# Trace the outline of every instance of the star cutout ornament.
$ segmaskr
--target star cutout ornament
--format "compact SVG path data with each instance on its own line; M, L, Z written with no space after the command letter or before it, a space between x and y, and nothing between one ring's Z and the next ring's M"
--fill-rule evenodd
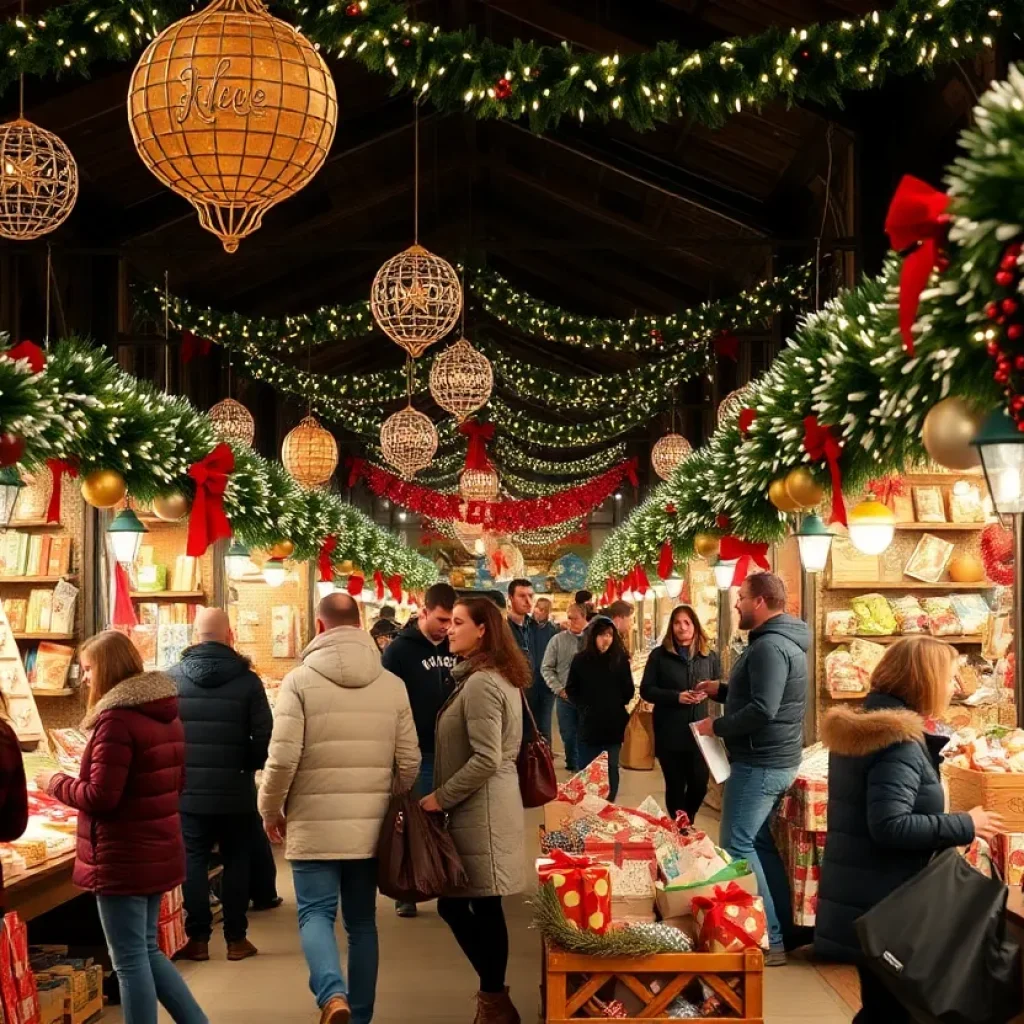
M20 159L10 156L3 157L2 168L0 175L0 190L6 192L17 189L31 196L35 196L40 175L38 169L37 157L34 153Z
M398 285L399 312L404 315L414 310L425 315L429 308L429 295L427 291L415 277L409 287Z

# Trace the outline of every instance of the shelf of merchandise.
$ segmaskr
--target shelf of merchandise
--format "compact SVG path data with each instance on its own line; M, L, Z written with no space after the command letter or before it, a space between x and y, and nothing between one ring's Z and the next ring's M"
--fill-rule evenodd
M16 530L25 529L49 529L60 530L64 528L60 521L54 522L50 522L44 519L36 519L32 520L25 520L13 521L10 525L10 529Z
M861 692L834 692L826 689L826 694L833 700L857 700L865 698L870 691L866 690Z
M69 641L77 639L76 634L70 633L36 632L16 632L12 634L15 640L22 641Z
M924 522L904 522L895 524L895 530L909 530L929 532L934 531L950 531L959 532L982 531L991 523L979 522L969 523L947 522L928 523Z
M929 633L911 633L907 634L877 636L865 635L831 635L824 638L826 643L835 644L845 644L858 639L880 644L893 644L900 640L916 636L933 636ZM947 643L954 644L980 645L985 641L981 635L938 635L933 638Z
M7 585L56 584L64 580L71 581L77 579L77 574L68 573L62 576L0 576L0 585Z
M144 601L153 600L165 600L187 602L206 600L207 596L205 592L201 591L135 591L131 592L131 599Z
M945 582L931 583L913 580L896 581L834 582L829 583L827 589L834 590L857 590L864 591L887 590L916 591L922 590L952 592L957 591L981 592L993 589L998 585L989 581L978 583L965 583Z

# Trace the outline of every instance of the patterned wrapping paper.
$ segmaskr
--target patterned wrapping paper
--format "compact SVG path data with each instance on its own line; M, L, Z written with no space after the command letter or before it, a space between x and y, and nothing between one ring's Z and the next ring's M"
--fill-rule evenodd
M722 953L740 952L747 948L768 949L768 932L763 900L760 896L754 896L733 882L726 886L716 887L711 897L698 897L693 900L693 909L699 932L699 947L703 952Z
M26 925L17 912L11 912L4 917L0 939L0 997L2 1001L2 1014L5 1024L39 1024L40 1013L36 980L29 963L28 939Z
M808 831L797 827L787 820L777 817L773 826L773 833L789 877L794 920L794 925L811 927L815 925L821 865L824 854L826 836L824 832Z
M993 864L1005 883L1010 886L1018 886L1024 882L1024 833L1003 833L995 836L991 846L991 860Z
M984 839L976 838L962 853L968 863L987 878L992 878L996 872L993 862L993 855L988 843Z
M798 776L790 789L783 798L779 811L780 816L798 828L808 832L827 832L828 779Z
M579 930L589 930L599 934L605 933L610 927L612 890L609 867L595 862L589 857L573 857L556 848L550 858L539 859L536 863L539 883L552 882L558 894L560 904L568 922Z
M558 787L558 799L574 804L580 803L587 795L607 799L610 793L608 754L604 751L600 756L571 778Z
M184 921L184 911L180 909L168 917L158 921L158 946L165 956L171 958L187 944Z

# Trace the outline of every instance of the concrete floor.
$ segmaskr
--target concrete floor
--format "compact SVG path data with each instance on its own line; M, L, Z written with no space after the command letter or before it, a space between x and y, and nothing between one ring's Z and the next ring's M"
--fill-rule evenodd
M182 972L213 1024L316 1024L316 1009L307 986L308 975L299 945L290 874L282 860L278 886L286 904L277 910L251 916L250 939L260 948L260 955L242 963L227 963L219 936L211 945L211 961L204 964L182 964ZM474 1018L476 979L432 905L422 908L416 920L398 920L388 900L380 899L378 919L381 957L375 1024L469 1024ZM791 958L790 966L768 970L765 985L765 1022L772 1024L849 1024L853 1015L847 1004L808 961ZM525 896L506 901L511 939L509 985L524 1024L538 1020L541 965L539 937L530 927L530 910ZM624 772L619 802L634 807L650 792L662 799L663 785L659 771L648 773ZM536 855L540 811L527 812L530 863ZM702 816L701 826L716 835L718 822L713 813ZM119 1009L111 1008L103 1019L111 1024L122 1024ZM161 1011L161 1024L171 1019Z

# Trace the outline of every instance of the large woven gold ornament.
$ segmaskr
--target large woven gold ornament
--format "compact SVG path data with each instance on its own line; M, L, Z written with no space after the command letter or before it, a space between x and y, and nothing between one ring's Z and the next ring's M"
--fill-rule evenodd
M473 347L467 339L461 338L436 357L430 370L429 385L431 395L440 407L454 416L460 424L470 415L482 407L489 400L493 386L493 371L490 361Z
M668 480L674 470L692 451L692 446L685 438L676 433L670 433L665 435L656 442L652 450L651 460L653 468L661 479Z
M219 236L227 252L236 252L240 240L259 228L266 209L301 190L322 166L333 141L337 120L337 99L333 79L323 59L307 39L287 24L271 16L262 0L214 0L205 9L171 25L149 45L134 70L129 88L128 114L135 145L144 163L160 181L189 201L197 209L201 226Z
M0 126L0 237L18 241L32 240L53 231L66 220L75 204L78 193L78 172L75 160L67 146L55 135L20 117Z
M244 405L230 398L226 398L212 406L208 413L208 417L213 423L214 429L220 439L229 443L238 442L251 446L254 438L255 430L254 418Z
M499 481L497 474L492 470L465 469L461 474L459 480L459 490L462 497L467 501L478 501L489 502L493 501L498 497Z
M311 488L326 484L334 474L338 460L338 447L333 434L322 427L314 417L307 416L286 435L282 447L282 463L291 476L301 485Z
M426 415L416 410L410 405L387 418L381 427L380 444L385 460L397 469L404 478L411 479L418 470L428 467L438 447L438 435L433 423Z
M456 273L450 264L418 244L414 245L388 260L377 272L371 288L370 306L374 319L384 333L414 358L418 358L428 347L441 339L456 325L462 308L462 290Z
M735 425L740 412L749 402L752 390L749 384L730 392L719 404L717 418L719 425Z

